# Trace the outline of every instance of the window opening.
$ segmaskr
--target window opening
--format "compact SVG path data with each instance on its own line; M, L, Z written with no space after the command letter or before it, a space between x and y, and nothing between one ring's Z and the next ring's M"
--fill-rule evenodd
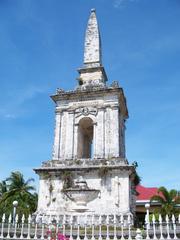
M78 130L78 155L77 153L78 158L93 158L93 122L91 118L87 117L80 119Z

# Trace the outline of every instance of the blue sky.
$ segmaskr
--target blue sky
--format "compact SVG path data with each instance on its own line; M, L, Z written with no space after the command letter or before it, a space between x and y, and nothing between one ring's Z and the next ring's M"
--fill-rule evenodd
M11 171L18 170L22 171L26 177L34 177L38 186L38 178L32 169L40 166L42 161L51 159L54 129L54 105L49 96L55 92L56 88L72 89L76 86L77 68L82 66L83 56L84 33L91 8L96 8L97 16L100 27L103 50L103 62L109 79L108 84L117 79L125 92L127 100L130 118L127 122L126 141L127 157L130 162L137 161L139 165L138 171L142 179L142 184L146 186L163 186L180 189L180 97L179 91L180 87L180 0L68 0L64 1L54 0L0 0L0 81L1 85L0 104L0 179L6 178Z

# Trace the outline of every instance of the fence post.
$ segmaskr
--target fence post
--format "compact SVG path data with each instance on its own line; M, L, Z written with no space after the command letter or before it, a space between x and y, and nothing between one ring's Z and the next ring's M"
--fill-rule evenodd
M84 227L85 229L84 232L85 230L84 235L84 240L88 240L87 235L87 215L85 215L85 226Z
M142 238L142 233L140 229L138 228L136 231L136 235L135 239L137 240L141 240Z
M80 218L79 220L80 216L77 216L77 236L76 240L80 240Z
M154 213L152 218L153 228L153 239L157 239L156 234L156 221Z
M30 239L31 238L30 235L31 230L30 232L31 228L31 215L29 214L28 220L28 224L27 235L27 239Z
M68 239L73 240L73 215L71 215L70 218L70 238Z
M63 234L65 237L65 233L66 223L66 215L64 213L63 217L62 228Z
M99 215L99 220L98 218L99 226L99 236L98 240L102 240L102 217L103 216Z
M131 214L128 214L128 240L131 240L132 239L131 234L131 223L132 225L131 216L132 218Z
M37 229L38 219L38 215L36 215L35 220L35 228L34 235L34 239L37 239Z
M56 235L57 237L59 232L60 218L58 214L56 217Z
M114 225L114 236L113 240L117 240L117 221L115 213L114 215L113 223Z
M94 217L95 217L93 213L92 218L92 235L91 240L95 240L95 235L94 237L95 233L95 231L94 227L95 229Z
M163 226L162 225L163 223L161 214L159 214L159 220L160 234L160 239L163 240L164 239L163 234Z
M2 219L1 233L0 239L1 237L3 239L4 236L3 231L4 233L4 228L5 218L6 220L5 214L3 214Z
M167 214L165 219L166 221L167 236L167 239L170 239L170 235L169 222L169 216Z
M174 214L172 216L173 229L174 233L174 239L178 239L176 233L176 222Z
M39 239L44 240L44 229L45 225L44 227L45 223L45 218L43 214L42 217L42 223L41 234L41 238Z
M52 228L51 223L51 214L48 218L48 240L52 239L51 238L52 233L52 229L50 228Z
M120 216L121 232L121 240L124 240L124 217L122 213Z
M17 230L18 218L18 214L16 214L14 221L14 233L13 238L16 239L17 238L16 234Z
M109 215L107 215L106 220L106 240L110 240L109 235Z
M145 204L146 212L145 220L146 228L146 239L150 239L149 233L150 225L149 212L150 204L148 203Z
M10 231L12 218L11 214L10 213L8 220L8 230L6 238L10 238Z
M146 212L146 216L148 223L150 222L149 219L149 214L150 204L148 203L145 204ZM148 226L149 228L149 223Z

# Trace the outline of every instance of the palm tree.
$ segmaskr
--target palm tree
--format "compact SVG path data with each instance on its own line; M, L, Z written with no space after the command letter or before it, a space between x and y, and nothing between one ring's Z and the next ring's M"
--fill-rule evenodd
M34 180L35 179L31 178L26 181L25 180L23 174L18 171L14 172L12 172L9 178L6 179L6 180L9 184L9 191L11 191L18 192L16 191L23 193L29 193L31 191L35 191L35 187L29 184L32 182L34 182Z
M164 187L160 187L159 189L158 187L158 194L151 197L151 202L154 201L156 201L160 203L161 205L161 207L158 212L162 214L162 216L165 216L166 214L171 216L173 214L177 215L176 214L180 213L180 209L178 208L177 207L178 204L180 204L180 196L178 191L174 189L173 189L169 191Z
M0 181L0 196L1 198L3 194L7 192L7 185L5 180L4 179L1 183Z
M12 210L12 204L14 200L18 201L17 213L22 214L28 215L36 210L37 200L37 194L34 193L35 189L36 188L30 184L35 181L33 180L35 179L31 178L26 181L25 180L23 174L17 171L16 172L12 172L10 176L6 180L7 191L3 194L0 200L0 208L4 211L2 212L10 213Z

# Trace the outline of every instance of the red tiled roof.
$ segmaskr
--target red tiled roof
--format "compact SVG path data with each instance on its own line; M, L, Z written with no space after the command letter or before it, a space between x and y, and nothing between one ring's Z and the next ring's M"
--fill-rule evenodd
M139 186L136 186L136 190L138 194L136 200L150 200L153 195L158 195L158 188L155 187L147 188L141 185L137 185Z

